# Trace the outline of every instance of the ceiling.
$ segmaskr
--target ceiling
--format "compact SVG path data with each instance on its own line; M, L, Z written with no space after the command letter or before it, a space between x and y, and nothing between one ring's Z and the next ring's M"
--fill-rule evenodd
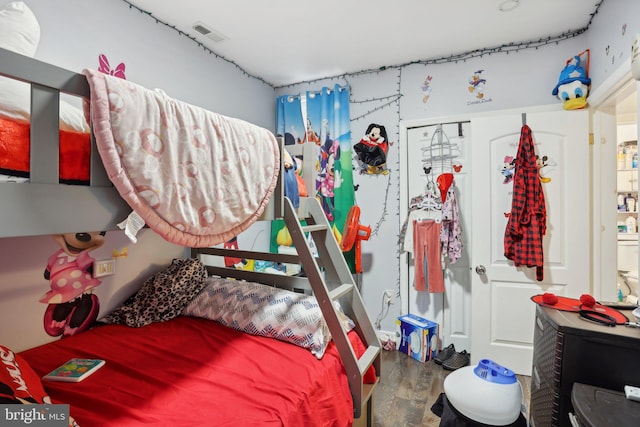
M420 61L440 60L478 50L498 48L505 45L558 38L586 28L602 0L320 0L273 0L269 1L227 0L123 0L158 20L187 34L215 53L236 64L246 72L276 87L312 80ZM222 36L224 40L216 41L193 30L196 23L209 29L212 35ZM516 6L512 11L500 11L501 6L506 9Z

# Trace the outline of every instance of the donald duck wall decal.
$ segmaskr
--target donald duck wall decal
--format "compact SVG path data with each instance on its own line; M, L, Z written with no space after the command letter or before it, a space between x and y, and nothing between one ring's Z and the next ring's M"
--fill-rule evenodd
M563 101L563 109L570 110L581 109L587 106L587 97L591 80L588 76L588 66L589 62L587 58L587 69L581 66L581 55L586 54L589 58L589 49L585 51L569 60L561 72L558 83L552 91L552 95L556 96Z

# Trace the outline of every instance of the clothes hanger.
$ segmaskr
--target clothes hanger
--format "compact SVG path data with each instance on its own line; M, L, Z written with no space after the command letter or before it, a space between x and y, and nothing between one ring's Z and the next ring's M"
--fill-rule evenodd
M440 173L453 170L453 160L456 156L453 154L452 145L448 137L443 130L442 124L439 124L432 136L428 146L421 148L423 155L422 163L425 165L425 172L428 170L433 173L434 167L438 168Z
M428 180L423 197L418 206L421 210L441 210L441 204L438 192L435 183L431 174L428 175Z
M429 197L424 199L420 203L419 207L423 210L440 210L441 208L441 204L437 202L437 199Z

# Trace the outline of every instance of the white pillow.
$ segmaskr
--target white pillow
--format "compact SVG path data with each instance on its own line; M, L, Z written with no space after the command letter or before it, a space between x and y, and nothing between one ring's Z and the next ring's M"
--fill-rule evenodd
M24 2L12 2L0 8L0 47L26 56L33 57L39 44L40 36L40 27L36 17ZM30 86L26 83L8 78L0 77L0 117L2 118L29 122L30 118ZM86 121L82 110L64 101L60 101L60 121L59 125L61 130L89 133L89 127Z
M0 47L30 57L34 56L40 40L40 26L34 14L24 2L12 2L0 8Z
M8 78L0 78L0 118L9 119L27 122L30 122L30 85L26 83ZM88 133L90 129L86 121L82 109L72 105L61 99L59 115L60 114L59 126L61 130Z
M315 297L285 290L257 283L213 277L208 277L208 284L198 296L187 305L182 314L210 319L229 327L255 335L265 336L288 342L310 350L318 359L322 358L331 339L331 335ZM352 320L341 314L343 327L346 331L354 327Z
M60 102L60 121L59 126L61 130L88 133L90 129L83 112L81 108L72 105L62 100Z

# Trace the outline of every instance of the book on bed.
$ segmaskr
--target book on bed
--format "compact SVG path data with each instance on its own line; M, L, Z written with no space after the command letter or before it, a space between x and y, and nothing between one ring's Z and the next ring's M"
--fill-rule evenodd
M69 382L80 382L95 372L105 364L105 360L97 359L93 359L73 358L43 377L43 380Z

